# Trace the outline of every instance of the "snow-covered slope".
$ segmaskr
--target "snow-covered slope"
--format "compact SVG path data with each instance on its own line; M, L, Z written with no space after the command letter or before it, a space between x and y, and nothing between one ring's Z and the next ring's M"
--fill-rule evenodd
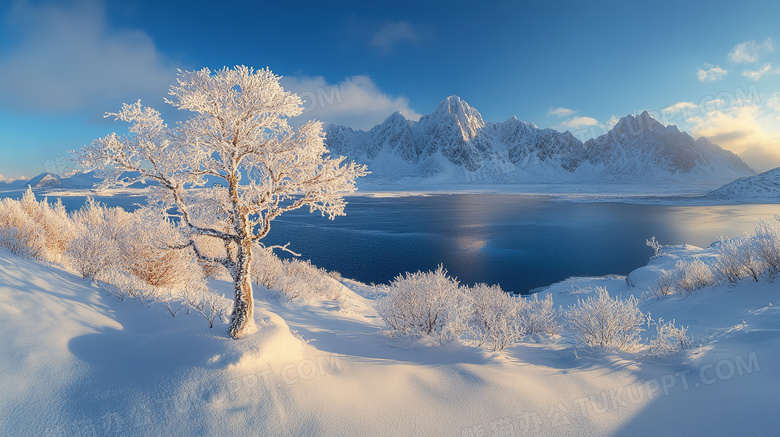
M616 179L640 177L651 177L659 175L685 175L732 180L738 177L756 174L738 156L713 144L705 138L694 139L673 125L665 126L654 119L646 111L638 116L629 115L623 118L606 134L586 142L585 146L589 152L589 162L604 168L604 176Z
M422 435L775 435L780 428L776 407L780 384L780 296L777 284L748 282L706 290L689 297L672 297L642 303L643 310L690 327L689 333L707 338L703 346L651 361L637 360L635 355L577 348L568 333L555 338L533 337L499 354L455 343L436 348L385 338L375 310L376 296L346 279L345 304L282 302L273 293L257 289L256 312L259 331L238 341L227 338L225 324L210 330L199 316L180 313L173 318L160 306L147 307L134 300L119 301L94 284L58 267L21 259L0 248L0 435L341 435L345 436ZM592 293L591 285L605 285L613 296L639 295L653 280L660 268L672 268L677 258L706 255L706 249L684 248L658 259L631 276L637 286L629 289L623 277L576 279L548 289L558 304L571 303ZM230 290L230 284L215 282L210 286ZM296 335L313 342L305 345Z
M335 125L328 126L326 142L333 154L346 156L369 166L374 180L398 181L407 178L423 178L429 181L452 183L510 183L639 182L669 179L706 181L723 183L754 173L741 159L704 139L697 140L673 126L663 126L645 112L638 116L626 116L607 134L583 144L569 132L542 129L514 117L502 123L485 122L478 111L456 96L450 96L442 102L434 112L423 117L416 123L406 119L399 113L393 114L381 124L366 132Z
M719 201L724 200L737 202L754 203L776 203L780 202L780 168L776 168L754 176L741 178L726 185L707 194L706 198Z

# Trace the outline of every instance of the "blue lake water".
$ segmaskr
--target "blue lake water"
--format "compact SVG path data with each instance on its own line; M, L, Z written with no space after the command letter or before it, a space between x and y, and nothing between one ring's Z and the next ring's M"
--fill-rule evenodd
M457 194L390 198L350 197L345 216L330 221L305 209L287 213L274 221L265 244L283 244L289 242L291 248L316 265L364 282L386 283L402 272L435 269L440 263L463 283L483 282L501 285L504 290L525 293L534 288L547 285L577 275L625 274L646 264L652 253L644 241L654 235L663 244L688 243L706 247L722 235L733 236L752 231L757 220L780 214L780 205L689 206L639 205L620 203L576 203L555 201L545 197L507 194ZM97 198L103 203L132 209L132 204L143 203L143 197L121 196L116 198ZM79 208L84 202L83 196L62 199L68 209Z
M463 283L483 282L500 284L504 290L525 293L534 288L547 285L577 275L625 274L646 264L653 251L645 245L646 239L655 236L663 244L688 243L705 247L720 237L752 232L759 217L770 218L780 213L780 205L683 206L636 205L620 203L578 203L560 202L537 196L482 194L460 194L399 198L351 198L344 217L338 217L333 221L301 211L278 217L266 242L276 244L291 242L289 246L319 266L338 271L344 276L367 282L387 282L402 272L434 269L440 263Z

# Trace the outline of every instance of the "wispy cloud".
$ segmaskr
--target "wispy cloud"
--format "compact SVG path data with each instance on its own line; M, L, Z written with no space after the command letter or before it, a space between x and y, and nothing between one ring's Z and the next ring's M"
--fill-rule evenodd
M409 107L409 101L404 97L392 96L382 91L369 76L360 75L349 77L335 84L328 83L322 76L311 77L307 76L285 77L281 81L285 88L298 94L304 99L304 114L300 119L314 119L328 123L334 123L348 126L353 128L366 130L380 123L392 113L399 112L408 119L418 121L421 115Z
M703 68L698 68L697 75L698 79L702 82L712 82L723 78L728 74L728 70L722 68L718 66L714 66L710 64L705 63Z
M771 38L767 38L763 43L758 43L754 40L746 41L736 45L728 55L729 60L736 63L753 63L758 61L761 55L774 51L774 49Z
M593 118L584 116L577 116L579 117L574 117L561 123L561 126L568 128L575 129L579 129L585 127L591 126L595 126L599 124L597 120Z
M767 107L774 110L775 111L780 112L780 92L774 92L769 98L766 103Z
M768 74L780 74L780 69L775 69L773 70L770 63L765 63L760 69L752 71L748 70L743 71L742 75L753 80L759 80L764 76Z
M163 55L158 52L152 39L143 31L112 29L107 22L104 3L92 0L81 0L64 6L58 2L44 3L18 1L4 18L8 29L14 34L13 45L0 56L0 82L14 85L0 87L0 104L18 110L61 112L93 106L98 102L129 98L136 99L147 95L162 96L176 77L176 71Z
M389 50L398 43L405 41L413 41L418 39L418 33L408 21L400 21L384 24L374 35L368 45L372 47L378 47L384 50Z
M549 108L547 112L547 114L551 116L562 117L566 117L571 115L575 113L575 111L571 109L563 107L560 107L556 108Z

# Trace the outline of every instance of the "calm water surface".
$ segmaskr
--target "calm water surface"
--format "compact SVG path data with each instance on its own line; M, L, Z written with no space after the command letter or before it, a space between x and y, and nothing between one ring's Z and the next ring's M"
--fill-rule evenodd
M637 205L618 203L578 203L560 202L537 196L460 194L398 198L350 198L345 217L338 217L333 221L301 211L279 217L273 224L267 243L280 244L291 242L291 247L319 266L338 271L345 276L367 282L387 282L402 272L434 269L440 263L464 283L486 282L500 284L506 291L524 292L577 275L625 274L646 264L653 251L645 245L646 239L655 236L663 244L688 243L705 247L723 235L732 236L752 231L758 218L771 218L780 212L780 205L698 206Z
M524 292L577 275L625 274L646 264L652 253L644 241L654 235L663 244L688 243L705 247L723 235L733 236L752 231L757 220L780 214L780 205L690 206L638 205L618 203L575 203L555 201L545 197L505 194L457 194L394 198L350 197L345 216L330 221L305 209L287 213L274 221L266 244L281 244L291 242L290 247L317 265L364 282L385 283L402 272L435 269L440 263L463 283L483 282L500 285L507 291ZM133 209L133 204L144 203L142 196L98 198L109 205ZM62 199L68 209L76 209L84 204L84 197L69 197Z

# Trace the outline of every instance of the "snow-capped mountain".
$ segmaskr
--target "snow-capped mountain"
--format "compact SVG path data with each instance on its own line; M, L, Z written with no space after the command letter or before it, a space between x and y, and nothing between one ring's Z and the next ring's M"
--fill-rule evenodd
M21 179L10 181L0 182L0 189L9 190L24 190L30 187L34 190L41 189L83 189L92 188L98 184L101 180L92 172L82 173L84 172L77 172L66 176L59 176L52 173L42 173L30 179Z
M758 203L762 202L771 203L778 203L780 200L780 168L776 168L753 176L738 179L728 184L709 193L706 197L711 199L720 200L730 200L749 203Z
M756 174L740 158L703 138L697 140L673 126L664 126L645 112L638 116L629 115L620 120L609 133L583 143L568 131L562 133L552 129L543 129L513 117L501 123L485 122L478 111L456 96L450 96L442 102L434 112L421 118L419 122L411 122L397 112L367 132L336 125L328 126L326 141L332 154L345 156L368 165L372 179L395 181L406 178L422 178L437 182L458 183L478 181L487 183L616 182L687 178L724 183L740 177Z

